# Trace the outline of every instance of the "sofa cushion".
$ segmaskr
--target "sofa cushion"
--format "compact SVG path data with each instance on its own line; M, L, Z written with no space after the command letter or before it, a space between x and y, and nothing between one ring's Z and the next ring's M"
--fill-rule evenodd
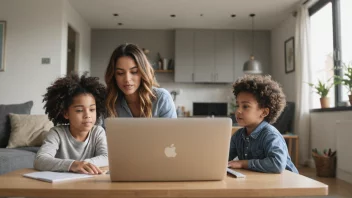
M9 113L24 114L30 114L31 109L33 105L33 101L28 101L28 102L20 104L2 105L0 105L0 148L4 148L7 146L11 130L10 122L9 117Z
M26 168L33 168L33 164L35 157L36 153L28 151L16 149L0 148L0 175L3 174L16 170Z
M50 129L55 125L49 120L47 115L23 115L10 113L9 115L11 124L11 130L10 137L8 143L7 148L13 148L29 146L41 146L44 139L45 139L46 135Z

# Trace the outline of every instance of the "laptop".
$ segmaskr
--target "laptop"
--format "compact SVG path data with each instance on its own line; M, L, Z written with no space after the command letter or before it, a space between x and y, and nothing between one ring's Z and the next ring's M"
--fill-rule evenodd
M191 181L214 180L222 180L226 176L226 172L228 161L230 137L232 126L232 122L230 118L180 118L176 119L168 118L105 118L108 149L109 163L109 168L111 181Z

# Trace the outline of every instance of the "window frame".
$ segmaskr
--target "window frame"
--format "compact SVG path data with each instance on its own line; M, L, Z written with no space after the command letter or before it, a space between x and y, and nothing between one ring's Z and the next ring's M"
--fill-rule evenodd
M310 18L313 15L329 3L333 4L332 5L333 37L333 53L334 67L335 67L334 71L334 75L342 77L342 73L340 69L335 69L340 67L341 65L341 19L340 4L340 0L319 0L308 9L309 14ZM335 92L335 107L338 107L338 105L342 100L342 85L339 84L334 86Z

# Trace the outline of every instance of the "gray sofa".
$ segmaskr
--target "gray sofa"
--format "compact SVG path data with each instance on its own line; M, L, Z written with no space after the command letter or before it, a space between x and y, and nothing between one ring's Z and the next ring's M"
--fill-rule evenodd
M30 101L25 103L19 104L4 105L0 105L0 175L19 169L28 168L33 168L33 164L36 153L39 149L39 147L23 147L14 149L6 148L9 140L11 129L10 121L8 115L9 113L22 114L30 114L31 109L33 105L33 101Z

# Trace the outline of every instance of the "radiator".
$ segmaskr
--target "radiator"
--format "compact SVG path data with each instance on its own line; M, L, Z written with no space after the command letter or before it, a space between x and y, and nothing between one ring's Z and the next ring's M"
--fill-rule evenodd
M336 123L336 138L337 158L337 168L344 171L352 174L352 120L337 120Z

